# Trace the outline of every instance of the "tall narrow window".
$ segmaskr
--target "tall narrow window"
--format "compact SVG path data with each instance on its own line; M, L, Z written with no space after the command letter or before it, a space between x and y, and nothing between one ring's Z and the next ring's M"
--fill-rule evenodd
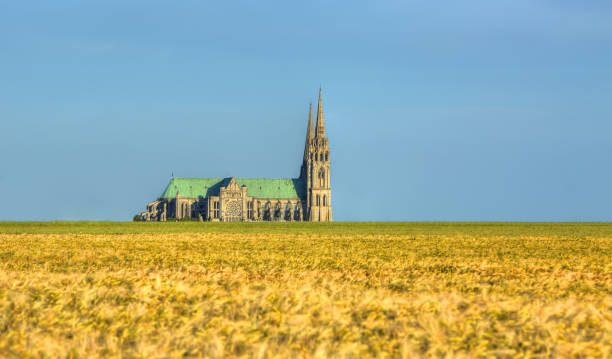
M265 204L264 215L264 219L267 220L272 220L273 213L272 212L272 206L270 202L269 201Z
M319 206L320 206L320 197L318 194L316 197L316 205Z
M254 206L253 202L248 202L247 205L247 215L248 219L252 219L253 217L253 210Z
M322 205L325 206L326 206L326 195L323 195L323 201Z

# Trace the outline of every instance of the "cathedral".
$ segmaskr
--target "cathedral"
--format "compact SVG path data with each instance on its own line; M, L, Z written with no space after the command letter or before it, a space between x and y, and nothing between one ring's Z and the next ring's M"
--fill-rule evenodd
M328 222L332 221L330 176L330 159L328 139L325 135L321 92L320 88L318 103L316 127L313 122L312 105L310 105L304 153L299 178L172 178L160 197L155 201L147 204L146 211L139 214L142 221L165 221L187 219L203 221L248 222L271 221L297 221Z

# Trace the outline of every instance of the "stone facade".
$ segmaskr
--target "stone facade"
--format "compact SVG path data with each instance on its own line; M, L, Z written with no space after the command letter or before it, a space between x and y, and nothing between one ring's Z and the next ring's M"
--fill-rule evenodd
M319 90L316 128L313 123L312 104L309 113L304 154L299 178L263 179L235 178L172 178L161 197L155 201L147 204L146 210L139 215L143 221L164 221L188 218L203 221L299 221L328 222L332 220L330 174L330 160L329 145L324 126L321 90Z

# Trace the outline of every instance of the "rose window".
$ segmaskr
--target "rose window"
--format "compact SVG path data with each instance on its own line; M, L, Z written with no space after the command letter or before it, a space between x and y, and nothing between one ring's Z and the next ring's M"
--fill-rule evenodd
M237 201L231 201L227 203L226 213L228 216L237 217L241 215L241 206L239 202Z

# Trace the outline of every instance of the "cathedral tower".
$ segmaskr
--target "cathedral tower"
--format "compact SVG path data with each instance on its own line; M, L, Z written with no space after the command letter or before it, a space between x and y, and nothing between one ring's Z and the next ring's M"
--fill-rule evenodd
M313 125L312 110L312 104L310 108L303 163L301 170L301 178L306 181L306 206L307 220L313 222L327 222L332 221L331 200L330 173L330 161L328 140L325 136L321 90L320 88L318 103L316 129Z

